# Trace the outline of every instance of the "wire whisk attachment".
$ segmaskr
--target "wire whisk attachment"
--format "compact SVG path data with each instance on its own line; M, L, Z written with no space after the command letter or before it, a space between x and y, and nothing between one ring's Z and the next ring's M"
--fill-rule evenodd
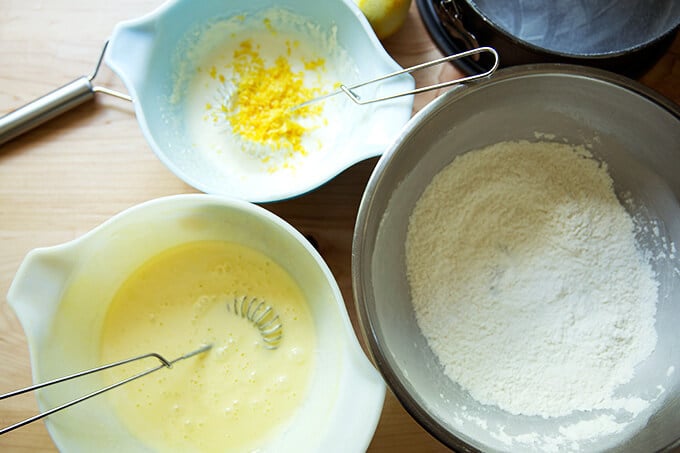
M0 435L4 434L11 431L43 418L110 390L116 388L136 379L140 378L163 368L171 368L174 363L197 355L205 352L212 348L212 344L208 344L181 356L173 360L168 360L159 354L154 352L141 355L105 365L58 378L42 383L37 384L0 395L0 400L18 395L87 375L148 358L154 358L162 362L157 367L151 368L125 379L48 410L12 425L0 429Z
M412 95L465 83L488 77L494 73L499 65L499 56L496 50L490 47L479 47L423 63L387 74L377 78L359 83L351 86L341 85L339 89L330 93L306 101L291 108L292 112L293 111L336 95L343 93L352 101L356 104L362 105L385 101L405 96ZM419 70L468 57L475 57L483 53L489 53L493 58L493 63L490 69L483 72L414 89L381 97L377 97L368 99L363 99L353 91L367 85L378 83L403 74L415 72Z
M274 309L263 300L253 297L244 296L239 298L234 298L233 302L227 302L227 310L251 322L258 330L264 343L265 349L277 349L280 345L283 338L283 326L278 314L274 310Z

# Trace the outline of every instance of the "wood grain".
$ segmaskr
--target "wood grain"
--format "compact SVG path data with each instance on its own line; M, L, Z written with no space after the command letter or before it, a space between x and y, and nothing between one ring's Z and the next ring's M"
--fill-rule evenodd
M33 248L58 244L78 237L117 213L140 202L166 195L195 192L166 169L149 149L136 122L131 104L99 95L95 102L80 107L20 138L0 147L0 295L0 389L0 393L30 384L31 374L27 343L21 327L4 297L24 256ZM148 0L91 1L77 0L0 0L0 114L6 113L92 70L103 43L117 22L143 15L158 6L160 2ZM376 162L372 159L352 167L318 190L297 199L265 206L314 239L338 281L356 328L356 318L352 300L350 266L352 234L357 210L364 187ZM421 428L402 408L392 394L388 394L381 420L369 452L437 452L447 450ZM384 41L385 47L403 67L441 57L424 28L413 4L406 24L398 33ZM680 103L680 39L676 39L668 53L641 81ZM56 452L43 423L35 423L0 437L0 452ZM26 396L0 402L0 427L33 415L37 410L33 396ZM415 74L418 86L449 79L460 74L453 66L447 65ZM104 67L96 83L124 91L123 85ZM430 92L416 97L414 110L419 110L440 93Z

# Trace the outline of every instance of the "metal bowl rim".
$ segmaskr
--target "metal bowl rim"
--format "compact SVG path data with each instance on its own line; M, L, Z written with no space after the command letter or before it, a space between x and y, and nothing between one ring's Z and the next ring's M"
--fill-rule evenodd
M629 78L600 69L568 64L552 64L548 63L517 66L501 69L487 79L468 86L454 88L429 104L415 115L410 120L392 145L379 160L370 177L360 203L355 224L352 247L351 272L353 295L360 329L368 347L370 356L390 388L406 411L426 430L438 440L447 446L458 451L475 452L481 451L450 432L411 396L388 361L388 353L381 345L374 321L371 317L367 306L364 288L370 287L370 282L366 282L366 275L361 270L367 260L365 251L368 221L377 222L372 208L376 193L380 188L383 175L387 171L394 156L410 136L415 134L429 118L459 99L470 94L505 81L538 76L557 76L588 79L597 82L604 82L624 89L634 96L641 96L662 108L677 119L680 127L680 106L653 90ZM680 446L679 437L658 451L669 452Z

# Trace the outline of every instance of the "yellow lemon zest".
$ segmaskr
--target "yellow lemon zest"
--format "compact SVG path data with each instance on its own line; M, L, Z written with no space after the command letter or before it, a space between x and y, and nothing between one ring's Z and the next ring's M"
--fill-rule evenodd
M268 31L273 34L276 34L276 30L272 25L271 20L267 18L266 17L263 21L264 24Z
M322 58L318 58L313 60L304 62L304 66L306 70L310 70L323 69L325 65L325 60Z
M309 130L302 120L320 115L322 111L321 105L313 105L293 110L291 108L321 94L319 88L311 88L304 85L304 71L294 72L288 60L280 55L271 66L267 66L250 40L244 40L234 52L233 67L236 80L235 94L219 108L224 112L233 132L248 140L271 147L275 151L284 151L288 154L297 153L303 155L307 153L302 144L303 137ZM304 66L316 69L323 68L325 61L321 58L311 61L303 61Z

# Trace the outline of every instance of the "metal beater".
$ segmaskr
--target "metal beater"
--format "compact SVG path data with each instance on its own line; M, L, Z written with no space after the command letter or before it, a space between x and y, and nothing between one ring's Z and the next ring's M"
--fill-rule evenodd
M0 429L0 435L21 427L93 397L123 385L129 382L147 375L165 367L170 368L177 362L197 355L205 352L212 348L212 344L201 346L200 348L169 361L159 354L155 353L149 353L76 373L0 395L0 400L19 395L24 393L69 380L105 370L147 358L157 358L162 364L100 389L29 418L4 428Z
M323 100L341 93L345 94L355 103L359 105L369 104L393 99L405 96L418 94L429 91L469 82L489 76L495 72L499 65L499 56L495 49L488 47L480 47L476 48L423 63L407 68L367 81L362 82L351 86L341 85L339 90L320 96L297 105L291 108L291 110L296 110L306 106ZM415 89L386 96L369 99L361 99L353 90L407 73L411 73L429 67L434 66L464 58L477 56L482 53L490 53L493 57L493 63L490 69L483 72Z
M81 402L164 368L170 368L177 362L206 352L212 348L213 344L208 344L170 361L157 353L149 353L126 359L69 375L0 395L1 400L39 389L45 387L133 362L149 358L157 358L162 364L95 391L12 425L0 429L1 435L43 418ZM271 350L277 349L280 345L283 338L283 326L279 316L264 300L253 297L243 296L226 303L227 310L235 315L247 320L257 329L263 341L264 348Z

